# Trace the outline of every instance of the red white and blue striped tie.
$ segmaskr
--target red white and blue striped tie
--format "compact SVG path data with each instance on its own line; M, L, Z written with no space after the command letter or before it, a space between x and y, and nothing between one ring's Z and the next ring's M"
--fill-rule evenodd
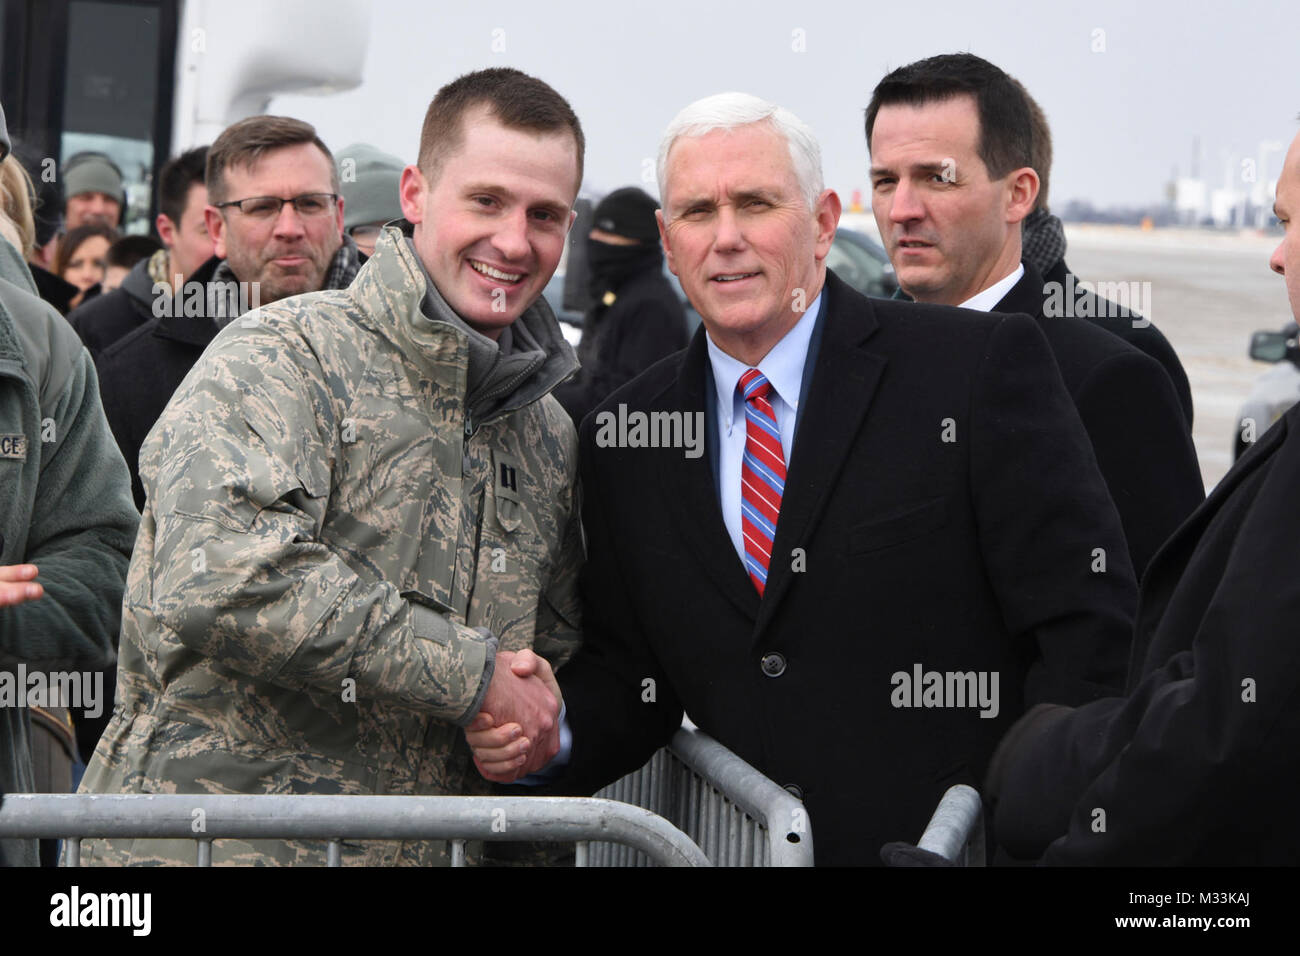
M778 425L771 405L767 397L771 389L769 381L756 369L750 368L742 375L738 383L746 408L746 440L741 472L741 507L746 569L760 596L764 592L786 476L786 470Z

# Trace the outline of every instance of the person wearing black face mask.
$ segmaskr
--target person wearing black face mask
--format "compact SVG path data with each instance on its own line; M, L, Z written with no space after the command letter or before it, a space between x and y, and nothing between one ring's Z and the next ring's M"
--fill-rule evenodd
M655 216L659 204L640 188L628 187L611 192L596 207L587 243L587 259L590 273L589 288L594 305L586 314L578 354L582 367L577 376L557 388L554 393L576 424L608 395L659 360L686 347L688 335L684 308L663 273L663 258Z

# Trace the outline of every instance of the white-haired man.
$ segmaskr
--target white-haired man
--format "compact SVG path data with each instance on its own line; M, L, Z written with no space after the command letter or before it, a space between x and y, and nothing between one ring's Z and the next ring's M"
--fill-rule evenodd
M1027 316L973 316L948 307L866 300L824 267L841 209L837 195L822 186L819 147L808 129L788 111L743 94L722 94L690 105L668 126L660 152L661 232L669 263L704 322L687 351L660 363L606 400L586 421L580 443L589 555L584 577L584 648L560 674L573 743L555 788L587 793L638 766L673 734L686 710L698 726L806 801L821 865L875 863L884 841L918 835L945 788L958 781L978 782L1001 730L1031 702L1088 700L1121 683L1136 590L1118 519L1042 333ZM526 742L482 717L469 736L481 770L500 781L537 769ZM707 455L666 442L640 440L637 422L699 422Z

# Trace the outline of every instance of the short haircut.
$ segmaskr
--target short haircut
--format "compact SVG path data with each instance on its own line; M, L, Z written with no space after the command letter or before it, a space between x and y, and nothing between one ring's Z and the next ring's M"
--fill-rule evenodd
M970 94L976 101L979 123L978 154L992 180L1000 179L1016 169L1033 165L1033 134L1029 108L1022 86L989 61L968 52L935 56L898 68L883 78L874 90L866 111L865 128L869 152L875 119L881 107L891 105L919 106Z
M484 106L498 122L507 128L538 133L570 132L576 144L577 168L576 188L583 182L585 139L579 120L567 100L545 82L513 68L491 68L462 75L439 90L427 109L421 132L418 160L419 169L429 183L435 182L446 159L462 146L465 134L464 117L472 109Z
M71 229L61 238L52 273L61 277L78 248L91 237L100 236L108 240L110 245L119 238L115 228L98 223L92 223Z
M106 254L106 265L129 269L142 260L150 257L162 247L158 241L147 235L129 235L120 237L111 244Z
M209 146L201 146L189 150L167 160L159 172L157 198L159 212L178 226L184 213L191 186L205 184L206 164Z
M259 115L239 121L226 128L209 148L206 161L206 183L209 203L214 205L228 199L224 177L226 171L237 166L249 167L255 164L267 153L276 149L310 143L319 148L328 161L331 172L331 191L337 194L340 190L338 174L332 155L311 124L290 117Z
M1048 195L1050 172L1053 156L1051 133L1047 119L1041 107L1018 80L1011 79L1018 86L1025 98L1029 111L1032 139L1030 164L1038 174L1040 185L1033 211L1048 211Z
M657 177L661 201L667 201L666 180L668 156L677 138L702 136L716 130L730 130L758 123L766 123L785 140L788 146L795 175L809 209L815 210L818 198L824 189L820 147L811 129L789 110L746 93L725 92L695 101L680 111L669 124L661 137L657 161Z

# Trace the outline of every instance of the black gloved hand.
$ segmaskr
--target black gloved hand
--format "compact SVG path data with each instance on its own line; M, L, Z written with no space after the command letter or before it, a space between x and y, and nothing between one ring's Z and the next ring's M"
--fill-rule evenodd
M1016 760L1018 748L1055 722L1068 716L1075 708L1049 703L1041 703L1032 707L1013 724L1003 736L995 750L986 773L983 795L986 807L992 807L1001 795L1009 767Z

